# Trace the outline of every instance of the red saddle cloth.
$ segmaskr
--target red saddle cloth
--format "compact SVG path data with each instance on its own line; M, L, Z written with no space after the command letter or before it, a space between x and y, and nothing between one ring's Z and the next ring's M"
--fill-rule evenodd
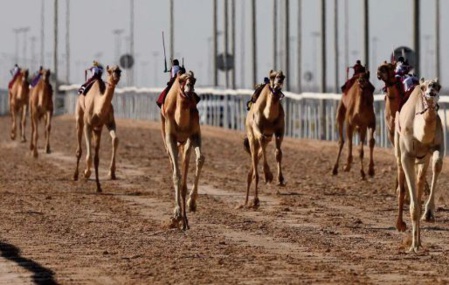
M9 83L8 86L9 89L11 89L16 79L19 77L20 73L21 72L17 72Z

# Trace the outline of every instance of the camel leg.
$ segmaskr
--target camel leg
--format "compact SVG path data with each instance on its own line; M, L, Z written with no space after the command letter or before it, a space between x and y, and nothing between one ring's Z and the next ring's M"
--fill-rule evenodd
M99 165L99 153L101 138L102 128L98 128L93 130L94 148L95 148L94 161L95 175L97 190L97 192L102 192L101 186L99 180L99 175L98 171Z
M417 252L420 246L420 208L421 208L416 189L415 158L411 156L405 152L401 152L401 161L408 187L409 191L410 201L410 214L412 222L412 244L409 251Z
M364 160L364 146L366 138L366 135L367 129L363 127L361 128L359 128L359 138L360 136L359 149L360 167L360 173L363 181L364 180L366 179L366 175L364 171L363 158Z
M338 129L339 137L338 145L339 149L335 164L334 165L332 175L337 175L338 173L339 161L344 144L343 129L344 119L346 111L346 109L340 101L337 112L337 125Z
M11 129L10 138L13 140L15 140L16 136L16 111L14 106L12 106L10 107L11 117Z
M46 118L46 122L45 135L46 141L45 150L47 154L51 153L50 142L51 124L52 117L52 113L51 111L47 111Z
M181 205L181 195L180 190L181 182L181 178L178 160L178 149L177 144L174 138L167 134L166 140L167 144L167 148L173 167L172 172L173 170L173 177L172 177L175 190L175 202L174 215L172 221L173 223L177 223L182 220Z
M22 106L21 115L21 121L20 128L21 138L21 142L26 142L25 130L26 126L26 117L28 105L24 105Z
M405 192L405 175L402 166L401 158L401 154L399 138L399 133L396 131L394 139L394 152L396 159L397 169L396 184L398 199L398 212L396 224L396 229L401 232L405 231L407 227L405 222L403 220L403 211Z
M180 151L182 154L182 163L181 186L181 202L182 207L181 208L182 212L183 230L185 230L189 229L188 220L186 210L186 205L187 183L187 179L189 167L191 152L191 143L190 138L184 145L180 147Z
M38 136L38 120L36 112L33 112L31 116L31 126L32 132L30 140L30 150L32 151L33 157L37 158L38 156L37 146Z
M347 172L350 171L352 162L353 161L352 150L352 139L353 135L354 127L348 124L347 125L346 132L346 136L348 143L348 153L347 162L343 170Z
M372 127L368 129L368 141L369 145L370 157L368 173L369 176L372 177L375 175L374 164L373 154L374 148L375 143L374 134L375 129Z
M426 203L425 208L424 215L423 213L422 219L423 219L429 222L434 222L435 220L435 205L434 198L436 186L437 179L442 169L443 159L444 149L442 152L441 149L433 152L432 159L432 173L433 171L430 190L430 194Z
M87 180L89 178L91 174L92 160L92 152L91 148L92 134L92 127L86 124L84 126L84 130L86 146L86 168L84 171L84 176Z
M261 136L261 137L259 140L259 144L261 147L261 154L263 162L263 168L265 180L266 183L271 183L273 179L273 175L271 171L267 162L266 153L266 148L269 142L267 138L263 136Z
M257 166L259 161L259 157L258 153L260 148L262 147L259 142L256 142L256 143L251 151L252 166L253 174L252 176L255 182L255 194L253 202L253 206L256 210L259 206L260 202L258 196L258 186L259 178Z
M76 158L76 162L77 160L75 172L73 178L75 181L78 180L79 172L78 173L79 166L79 162L82 155L82 150L81 143L84 126L83 116L78 116L77 114L76 119L76 129L77 139Z
M198 186L200 174L205 161L205 158L201 151L201 137L198 135L192 139L192 146L195 152L196 160L196 168L193 187L189 194L189 198L187 204L189 208L190 211L195 212L197 208L196 201L198 194Z
M119 141L116 134L116 125L114 116L113 111L112 111L110 115L108 124L106 126L108 130L111 137L112 149L110 168L108 175L109 179L115 180L116 178L116 153Z
M276 149L275 152L275 159L276 157L278 176L277 174L278 182L278 186L284 186L286 185L285 180L283 176L282 169L282 162L283 154L281 149L281 145L283 140L283 134L281 135L276 135L275 138Z

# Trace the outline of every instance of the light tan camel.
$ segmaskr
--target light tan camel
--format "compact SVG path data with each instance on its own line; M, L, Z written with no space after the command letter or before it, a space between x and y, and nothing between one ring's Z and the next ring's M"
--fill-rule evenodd
M173 173L173 182L175 190L175 202L174 215L172 219L172 226L177 227L181 221L183 230L189 229L186 207L187 205L190 211L196 211L197 206L196 201L198 194L198 185L200 173L205 160L205 158L201 151L201 133L199 119L199 113L196 104L194 91L194 87L196 80L192 71L181 75L179 72L166 97L165 101L161 107L161 128L164 145L168 154ZM187 177L189 166L189 162L192 148L195 152L196 156L196 168L193 187L189 194L189 198L186 206L187 181ZM181 154L182 172L180 170L178 158Z
M255 103L252 104L246 118L246 129L247 137L244 141L245 150L251 155L251 166L247 176L247 182L246 197L244 206L248 206L249 192L252 181L255 180L255 194L253 202L251 206L255 208L259 207L258 188L259 177L257 168L260 157L263 161L263 169L266 183L270 183L273 179L273 175L267 162L266 155L266 148L274 134L275 140L275 156L277 163L277 177L278 185L285 186L285 181L282 172L282 154L281 145L283 140L285 127L285 116L283 108L281 104L281 99L283 98L282 89L285 77L282 71L275 71L271 70L269 74L270 83L265 85Z
M377 78L385 82L386 89L385 104L385 120L388 131L388 138L393 145L394 143L395 118L396 114L399 110L404 93L402 83L395 76L395 63L389 63L385 60L384 63L378 67L377 72Z
M26 142L25 132L26 120L26 115L28 107L29 101L29 96L28 69L21 69L19 75L9 90L9 101L10 111L12 123L10 136L12 140L15 140L16 134L16 116L21 116L21 121L19 125L19 128L21 136L21 142Z
M116 135L116 126L112 101L115 89L120 79L121 71L118 66L107 66L108 77L105 89L101 81L97 80L92 86L85 96L81 95L78 98L76 109L77 148L76 153L77 162L75 172L73 177L76 181L78 178L78 173L79 161L82 155L81 142L83 131L84 130L87 151L86 158L86 168L83 175L86 179L90 177L91 173L92 160L91 147L92 136L93 136L95 152L94 157L94 163L97 192L102 192L98 176L99 152L102 129L105 124L112 139L112 154L109 175L110 179L116 179L115 170L116 170L115 161L116 152L118 144L118 139Z
M359 153L361 170L360 171L362 179L366 177L363 164L364 152L363 147L365 143L367 132L370 152L370 157L368 174L373 177L374 173L373 151L375 142L374 135L376 124L375 115L373 105L374 100L373 91L369 79L369 72L359 74L356 82L351 87L345 95L343 95L337 110L337 120L339 136L339 140L338 144L339 148L338 155L333 170L333 175L338 174L339 161L344 143L343 132L343 125L346 125L346 138L348 142L348 152L347 163L344 168L344 171L349 171L353 160L352 153L352 142L354 130L358 130L360 141L360 148Z
M39 72L41 77L38 82L36 86L31 89L30 94L30 110L31 128L30 149L32 152L34 157L38 157L37 145L38 135L38 122L43 118L45 118L45 136L46 140L45 147L46 153L50 153L50 141L51 121L53 113L53 101L52 96L53 90L51 85L49 81L50 79L50 69L43 69Z
M438 107L437 103L441 87L437 79L424 81L422 78L420 86L415 88L410 97L396 116L396 126L394 146L395 146L395 153L398 169L398 179L399 185L398 194L398 214L396 228L400 231L406 231L406 225L402 218L406 180L409 191L410 201L410 212L412 223L412 244L409 250L417 252L421 245L420 236L421 199L427 170L430 160L432 156L432 169L433 173L430 190L430 194L426 204L424 213L422 219L428 221L433 222L435 218L435 205L434 198L437 179L442 169L444 150L444 145L443 132L441 120L437 113ZM416 175L415 167L418 163Z

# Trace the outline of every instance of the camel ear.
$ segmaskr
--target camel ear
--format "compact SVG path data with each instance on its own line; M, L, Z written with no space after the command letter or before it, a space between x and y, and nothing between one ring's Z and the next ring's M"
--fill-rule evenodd
M111 74L111 71L108 64L106 67L107 72L110 74Z
M425 82L425 78L423 77L421 77L420 80L420 84L424 83Z
M384 64L387 64L387 61L385 59Z

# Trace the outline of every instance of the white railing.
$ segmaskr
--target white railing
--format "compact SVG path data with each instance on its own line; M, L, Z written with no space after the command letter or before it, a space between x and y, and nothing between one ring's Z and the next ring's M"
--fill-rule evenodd
M334 94L308 93L296 94L284 91L283 105L286 113L286 135L290 137L337 141L338 135L335 125L335 113L342 94ZM197 88L196 92L202 98L198 105L201 123L209 125L238 130L244 130L244 124L247 112L246 103L251 97L253 90L228 90L213 88ZM125 118L160 121L160 111L155 103L158 96L163 89L159 88L117 88L113 100L116 118ZM60 94L56 100L57 114L73 114L75 109L79 85L60 86ZM376 128L375 137L377 146L384 147L390 147L387 135L384 117L384 95L375 95L374 107L376 115ZM444 138L447 146L447 135L449 124L448 118L449 96L440 96L440 109L439 113L444 125ZM0 108L1 114L7 114L7 109L3 109L3 101L7 102L7 96L0 92ZM359 139L355 137L355 143Z

